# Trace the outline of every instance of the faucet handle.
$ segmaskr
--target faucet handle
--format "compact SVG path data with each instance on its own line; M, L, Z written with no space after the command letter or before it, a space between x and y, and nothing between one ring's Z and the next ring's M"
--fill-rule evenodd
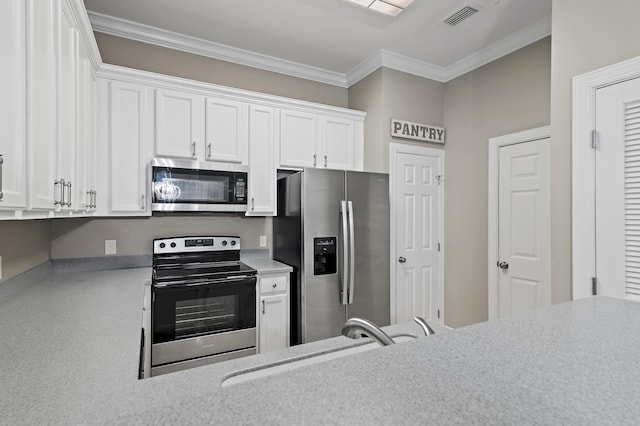
M429 336L436 333L433 330L427 323L423 318L419 317L415 316L417 317L414 317L414 321L422 328L426 336Z

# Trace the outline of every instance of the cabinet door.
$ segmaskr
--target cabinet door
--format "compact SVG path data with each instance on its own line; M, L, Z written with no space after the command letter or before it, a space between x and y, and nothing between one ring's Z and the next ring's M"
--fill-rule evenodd
M275 151L278 139L278 126L277 109L256 105L251 105L249 111L249 165L248 190L249 204L246 216L272 216L276 214L276 180Z
M28 208L50 210L54 209L54 183L56 179L57 125L57 58L58 51L57 36L59 30L60 12L60 1L27 0L27 73L28 83L27 87L28 161L29 186L28 191Z
M288 299L285 293L280 295L266 296L260 297L260 311L259 352L263 353L278 349L284 348L288 346L288 329L289 325L288 316Z
M92 174L96 171L92 159L94 149L94 145L92 129L92 87L93 83L92 68L88 54L84 48L81 48L78 66L78 95L77 100L78 104L77 127L78 144L77 145L77 160L76 164L77 170L75 190L74 193L77 199L76 208L85 212L92 210L93 197L91 191L93 191L93 179Z
M0 189L0 208L24 208L26 201L25 191L26 187L26 142L25 135L26 125L25 111L26 107L25 58L25 6L23 0L1 0L0 5L0 50L3 60L0 70L0 130Z
M78 35L77 30L74 26L70 11L66 2L63 2L60 23L60 35L58 74L58 131L57 162L57 178L65 181L68 186L63 188L66 205L62 205L62 209L74 209L77 201L73 196L74 187L76 178L77 131L76 127L77 117L77 83Z
M247 164L248 137L247 132L248 124L247 115L248 107L247 103L218 98L206 97L205 146L204 159L214 161Z
M116 215L120 214L129 216L142 215L150 216L150 206L146 189L150 186L146 170L151 158L150 151L151 142L150 135L151 116L148 103L149 89L145 86L117 81L109 81L110 120L107 124L109 129L109 138L110 213Z
M186 92L162 89L156 89L155 105L156 109L155 114L155 155L160 156L196 159L203 148L204 118L204 97Z
M321 157L319 160L319 166L327 168L345 170L353 170L355 166L356 130L354 121L346 119L330 117L323 117L321 125Z
M318 163L318 116L314 114L303 112L287 110L281 110L281 136L280 141L279 164L282 167L315 167Z

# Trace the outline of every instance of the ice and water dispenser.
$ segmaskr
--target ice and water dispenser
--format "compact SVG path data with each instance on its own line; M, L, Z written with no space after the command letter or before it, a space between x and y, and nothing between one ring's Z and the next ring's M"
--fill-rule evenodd
M337 272L337 266L336 237L324 237L320 238L314 238L314 275L318 275L333 274Z

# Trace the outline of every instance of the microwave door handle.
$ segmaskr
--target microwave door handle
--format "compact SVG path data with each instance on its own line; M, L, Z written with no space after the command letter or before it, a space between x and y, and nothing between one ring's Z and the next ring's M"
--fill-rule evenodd
M347 201L348 208L349 230L349 284L348 301L348 305L353 303L354 290L355 274L355 247L354 224L354 214L352 201Z
M347 222L347 201L341 201L341 209L340 207L342 230L342 255L343 257L342 266L343 264L341 278L342 282L341 297L341 304L345 305L348 304L348 272L349 268L348 261L348 250L347 241L348 237Z

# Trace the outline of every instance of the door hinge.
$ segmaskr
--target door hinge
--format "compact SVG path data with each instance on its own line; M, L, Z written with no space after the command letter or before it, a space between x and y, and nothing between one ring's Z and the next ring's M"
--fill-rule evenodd
M597 295L597 277L593 277L591 278L592 284L592 294L593 296Z
M441 250L441 245L439 241L437 244L437 251L440 252Z
M441 184L444 179L444 176L442 175L437 175L435 176L437 181L438 185L442 185Z
M591 147L592 149L596 149L597 147L597 129L596 131L595 129L591 131Z
M437 318L440 319L440 309L438 309L437 312Z

